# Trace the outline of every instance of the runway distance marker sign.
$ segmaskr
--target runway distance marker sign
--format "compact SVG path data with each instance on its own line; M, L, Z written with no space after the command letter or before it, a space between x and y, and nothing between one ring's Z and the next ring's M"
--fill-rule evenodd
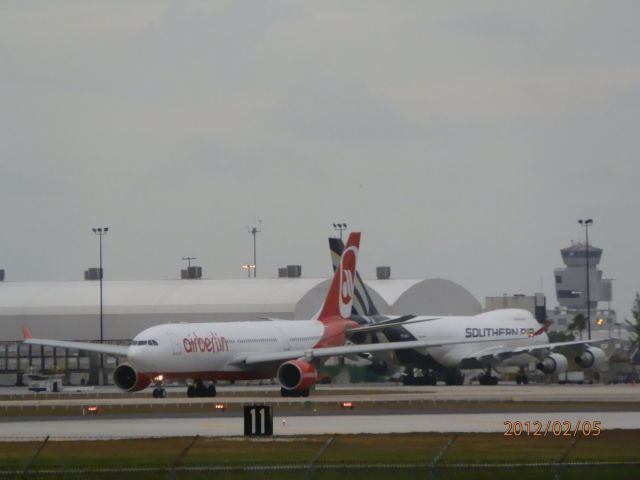
M267 405L248 405L244 407L244 436L268 436L273 435L273 418L272 407Z

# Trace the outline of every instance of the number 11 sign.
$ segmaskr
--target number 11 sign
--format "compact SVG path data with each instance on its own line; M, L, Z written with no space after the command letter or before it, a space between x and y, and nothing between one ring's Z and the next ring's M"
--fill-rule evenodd
M244 407L244 435L254 435L258 436L263 435L273 435L273 422L272 407L264 405L250 405Z

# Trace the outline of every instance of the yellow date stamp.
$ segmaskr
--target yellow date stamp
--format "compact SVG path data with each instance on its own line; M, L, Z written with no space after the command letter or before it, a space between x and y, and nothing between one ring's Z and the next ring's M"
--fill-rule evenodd
M578 420L574 422L567 420L550 420L545 421L504 421L505 431L503 436L510 437L530 436L537 437L545 437L549 436L562 437L576 437L580 435L587 437L598 437L601 433L601 421L597 420Z

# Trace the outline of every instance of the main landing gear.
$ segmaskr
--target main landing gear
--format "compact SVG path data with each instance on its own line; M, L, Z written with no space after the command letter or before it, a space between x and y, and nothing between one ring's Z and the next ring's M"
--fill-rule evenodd
M194 385L189 385L187 389L187 397L193 398L194 397L215 397L217 393L215 386L213 383L207 386L203 384L202 380L196 380Z
M415 376L413 368L405 368L405 375L402 376L402 381L403 385L407 386L428 385L432 386L437 384L438 379L437 372L431 370L425 371L421 371L423 375Z
M286 389L282 387L281 388L281 396L284 397L308 397L310 393L309 389L300 390L300 391Z
M445 377L445 381L446 385L451 385L449 386L455 385L455 386L464 384L464 376L460 370L456 369L448 369Z
M498 383L498 377L496 376L491 375L491 366L489 365L486 370L484 374L480 375L478 378L480 385L497 385Z
M529 381L528 377L525 372L524 368L520 368L519 372L516 376L516 383L519 385L523 384L525 385L529 383Z

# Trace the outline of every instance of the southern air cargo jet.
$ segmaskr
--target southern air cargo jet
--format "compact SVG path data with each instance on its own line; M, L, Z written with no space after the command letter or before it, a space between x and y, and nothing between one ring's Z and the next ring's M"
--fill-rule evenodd
M352 319L360 324L359 335L352 337L353 341L397 343L402 342L425 342L433 345L378 353L369 358L379 368L391 359L411 369L417 368L427 373L418 379L404 378L409 382L435 385L440 374L449 385L461 385L465 379L460 369L481 368L486 371L478 378L482 385L496 385L499 377L492 375L492 368L510 365L520 366L521 370L517 378L517 383L529 383L524 368L534 359L537 369L546 374L564 373L568 365L568 355L573 357L577 365L585 369L599 369L607 359L605 351L595 345L608 341L606 339L550 343L546 331L550 323L541 326L529 311L518 309L507 309L491 311L471 316L384 316L379 314L364 284L356 271L356 284L354 292L353 313ZM341 239L329 238L334 269L343 249ZM369 329L372 336L367 339L364 334Z

